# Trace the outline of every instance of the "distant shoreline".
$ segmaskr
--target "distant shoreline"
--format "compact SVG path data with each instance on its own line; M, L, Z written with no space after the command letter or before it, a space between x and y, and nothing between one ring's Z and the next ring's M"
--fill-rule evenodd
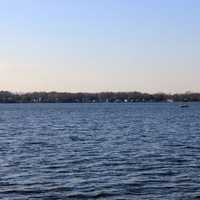
M76 93L60 92L36 92L26 93L20 94L7 91L0 91L0 103L106 103L104 102L111 103L126 103L149 102L170 102L168 103L175 102L200 102L200 93L190 93L190 92L179 94L175 94L157 93L153 94L138 92L108 92L90 93L86 93L80 92Z

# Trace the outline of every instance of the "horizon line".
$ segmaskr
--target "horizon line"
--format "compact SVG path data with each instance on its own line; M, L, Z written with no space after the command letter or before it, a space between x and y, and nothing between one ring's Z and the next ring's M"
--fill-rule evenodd
M47 91L44 90L24 91L23 92L6 90L0 90L0 92L8 92L14 94L22 94L39 93L63 93L76 94L80 93L85 94L93 94L110 93L137 93L153 95L154 94L163 94L167 95L184 94L200 94L200 92L194 91L188 91L188 90L184 92L166 92L162 91L154 92L147 92L134 90L134 91L116 91L108 90L95 92L83 91L73 91L75 92L69 91L61 91L51 90Z

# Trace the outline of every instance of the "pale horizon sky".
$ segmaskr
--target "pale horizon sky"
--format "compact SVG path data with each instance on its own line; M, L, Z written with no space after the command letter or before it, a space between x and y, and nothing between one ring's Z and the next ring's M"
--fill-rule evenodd
M200 1L196 0L146 0L142 1L138 0L17 0L0 1L0 90L7 90L15 92L48 91L89 92L112 91L130 91L179 93L187 91L200 92L200 38Z

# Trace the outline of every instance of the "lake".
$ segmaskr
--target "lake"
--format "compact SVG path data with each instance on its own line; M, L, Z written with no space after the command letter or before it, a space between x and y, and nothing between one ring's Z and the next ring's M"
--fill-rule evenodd
M189 108L180 108L176 103L134 103L130 104L104 103L100 104L0 104L0 199L5 200L62 200L66 199L75 200L83 199L130 200L183 200L200 199L200 103L191 103Z

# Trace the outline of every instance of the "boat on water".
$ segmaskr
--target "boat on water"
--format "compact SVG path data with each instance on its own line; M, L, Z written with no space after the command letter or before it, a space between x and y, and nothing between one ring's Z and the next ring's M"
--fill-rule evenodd
M190 106L187 104L183 104L179 106L182 108L188 108Z

